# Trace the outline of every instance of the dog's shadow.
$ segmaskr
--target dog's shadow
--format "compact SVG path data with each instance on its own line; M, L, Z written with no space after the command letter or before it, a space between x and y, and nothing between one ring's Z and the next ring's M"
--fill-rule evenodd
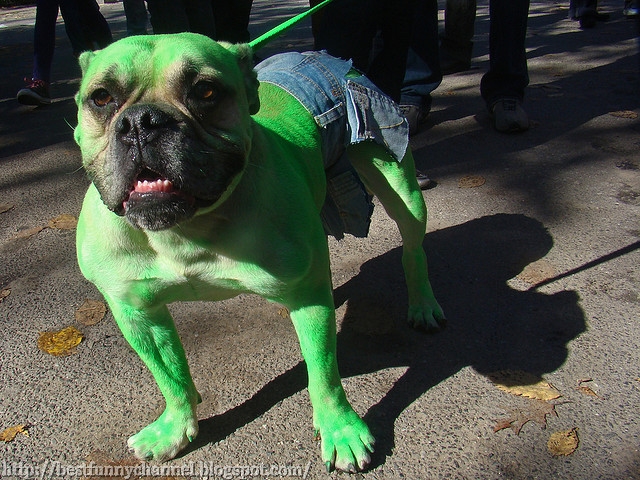
M338 339L338 361L343 378L401 366L409 368L376 405L371 406L365 417L377 441L372 467L382 464L394 447L394 423L401 413L428 390L469 365L482 375L506 368L540 374L553 371L567 358L567 343L585 330L585 320L575 292L567 291L549 295L532 290L521 291L511 288L506 282L520 273L526 265L543 257L553 245L551 236L540 222L522 215L498 214L427 234L425 241L432 285L448 319L448 328L436 335L426 335L415 331L404 322L407 300L399 248L366 262L357 276L334 290L336 307L346 302L347 306ZM187 451L222 440L239 428L257 418L279 402L305 388L307 379L305 365L301 362L261 388L251 399L224 413L200 421L200 435Z

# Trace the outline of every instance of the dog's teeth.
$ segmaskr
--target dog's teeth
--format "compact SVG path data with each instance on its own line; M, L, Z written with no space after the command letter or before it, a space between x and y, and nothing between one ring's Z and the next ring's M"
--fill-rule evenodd
M171 181L164 179L159 179L152 181L146 180L142 181L138 180L135 185L134 190L142 193L155 191L164 192L172 192L173 188Z

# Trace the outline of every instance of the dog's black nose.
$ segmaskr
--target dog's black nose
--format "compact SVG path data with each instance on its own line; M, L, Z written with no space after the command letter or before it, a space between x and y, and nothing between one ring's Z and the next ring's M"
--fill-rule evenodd
M118 136L123 143L131 145L144 145L150 142L165 128L175 122L175 119L169 114L155 106L146 104L140 104L129 107L121 114L116 123L116 131Z

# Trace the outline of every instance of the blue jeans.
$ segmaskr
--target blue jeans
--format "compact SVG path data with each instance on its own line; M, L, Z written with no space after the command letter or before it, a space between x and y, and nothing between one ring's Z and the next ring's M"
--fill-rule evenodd
M406 67L400 101L401 105L411 105L421 107L426 113L431 109L431 93L440 85L442 78L440 67L438 41L438 0L418 0L413 21L411 42L408 52Z
M525 45L529 6L529 0L490 0L490 65L489 70L483 77L481 81L481 94L489 108L500 98L509 97L521 100L524 98L524 91L529 82Z
M321 213L326 232L339 239L347 233L360 237L367 236L373 206L370 197L349 161L346 150L349 145L371 140L381 145L398 161L402 160L408 148L408 126L397 105L379 90L366 78L353 69L351 63L331 56L324 52L313 52L301 53L293 52L273 56L257 65L256 70L259 82L272 84L285 90L299 101L315 121L319 130L327 182L327 197Z

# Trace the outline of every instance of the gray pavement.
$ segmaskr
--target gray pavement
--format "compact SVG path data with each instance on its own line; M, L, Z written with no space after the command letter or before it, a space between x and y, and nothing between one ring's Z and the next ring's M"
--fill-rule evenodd
M567 19L567 2L532 0L528 44L531 81L525 105L534 127L520 136L493 132L479 94L479 81L488 64L488 2L480 1L473 70L446 77L436 93L428 125L411 140L418 165L439 182L437 187L424 193L431 216L426 240L433 286L450 322L444 333L428 336L415 333L404 322L406 298L400 264L400 237L380 208L376 208L370 238L331 242L341 368L347 393L357 411L366 418L378 440L371 470L354 478L379 479L640 479L640 141L638 59L635 24L622 16L622 0L599 2L612 19L584 32ZM19 434L11 443L0 442L0 478L18 478L27 473L54 473L53 478L89 478L97 472L68 471L73 466L135 466L126 448L126 439L161 413L164 403L148 372L122 338L110 315L94 326L80 325L73 314L86 299L100 299L98 292L81 275L75 262L74 231L46 228L30 236L24 233L63 213L77 216L87 184L71 134L76 112L72 99L80 75L60 23L51 91L57 100L49 107L35 109L18 105L14 96L31 67L34 7L0 11L0 203L14 206L0 215L0 289L11 293L0 301L0 429L27 423L29 436ZM199 409L201 435L183 456L167 464L176 468L164 478L241 478L242 471L210 466L297 466L311 478L345 478L345 474L324 474L312 428L305 374L293 328L277 306L248 295L220 303L175 304L172 308L203 402ZM517 434L509 428L493 432L503 418L541 419L538 403L497 389L488 375L499 370L520 370L541 375L562 393L545 428L531 420ZM38 332L55 330L74 325L85 335L73 356L54 357L37 349ZM252 27L254 35L305 7L305 1L255 1ZM311 48L310 26L307 22L261 52L262 56L281 50ZM579 447L569 456L554 457L546 448L550 435L577 428ZM124 16L121 3L102 7L118 39L124 35ZM473 174L482 185L465 189L459 181ZM589 386L595 396L577 387Z

